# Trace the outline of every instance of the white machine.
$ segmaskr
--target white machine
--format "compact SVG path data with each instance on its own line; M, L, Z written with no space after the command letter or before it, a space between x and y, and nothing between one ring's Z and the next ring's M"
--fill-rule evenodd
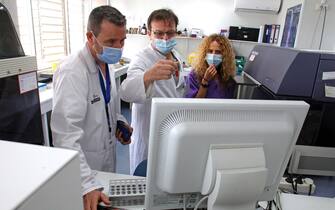
M217 209L230 210L254 210L258 201L272 201L287 164L309 108L309 105L301 101L226 100L214 99L165 99L161 98L152 100L147 178L147 192L145 200L146 209L163 209L192 208L199 205L208 196L207 206L209 210Z
M4 141L0 141L0 166L1 170L0 179L0 195L1 210L47 210L75 210L83 209L80 177L79 160L78 152L69 150L19 143Z

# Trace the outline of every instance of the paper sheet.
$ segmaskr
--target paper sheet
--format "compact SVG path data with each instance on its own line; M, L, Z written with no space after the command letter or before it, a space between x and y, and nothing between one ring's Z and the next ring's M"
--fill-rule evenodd
M335 71L330 71L332 72L323 72L322 79L323 80L335 80Z
M325 85L325 96L328 97L335 98L335 87L333 86L329 86Z
M20 90L20 94L22 94L29 91L36 89L37 89L37 79L36 72L31 72L29 73L18 75L19 85Z

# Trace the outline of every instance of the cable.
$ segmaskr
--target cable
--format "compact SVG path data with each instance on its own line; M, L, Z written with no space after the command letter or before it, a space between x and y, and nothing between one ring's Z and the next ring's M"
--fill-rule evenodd
M309 185L309 190L308 195L311 196L312 188L312 184Z
M312 48L314 43L315 39L316 32L319 25L320 19L321 18L322 10L320 10L319 13L316 24L314 28L313 35L312 34L312 39L311 43L310 48Z
M280 197L281 192L278 190L277 189L276 198L276 199L278 206L277 206L279 210L282 210L281 202Z
M196 205L195 204L194 210L197 210L201 203L209 197L210 196L206 196L202 198L201 198Z
M291 183L292 189L294 194L297 194L297 187L296 183L292 174L289 174L287 179L285 180L290 183Z
M327 13L327 7L324 7L325 11L324 16L322 28L320 41L319 46L319 51L321 49L322 41L323 41L323 37L325 25Z
M296 182L292 181L294 182L291 183L293 191L294 194L298 194L297 191L297 187Z
M183 210L186 210L186 196L187 195L183 194Z

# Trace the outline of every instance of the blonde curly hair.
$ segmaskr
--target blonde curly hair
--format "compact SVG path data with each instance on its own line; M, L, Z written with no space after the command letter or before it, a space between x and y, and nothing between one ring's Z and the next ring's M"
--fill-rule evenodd
M224 85L229 79L229 78L234 76L235 74L235 55L229 41L226 37L216 34L212 34L204 39L200 45L198 51L198 55L194 66L197 77L198 80L201 81L206 71L209 66L206 61L206 56L209 50L210 44L214 41L216 41L220 46L222 53L223 62L219 73L219 79L221 84Z

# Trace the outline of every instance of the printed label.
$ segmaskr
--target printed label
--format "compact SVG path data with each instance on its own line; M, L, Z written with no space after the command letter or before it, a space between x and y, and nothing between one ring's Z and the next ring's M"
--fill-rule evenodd
M36 89L37 89L37 81L36 72L31 72L29 73L18 75L19 85L20 90L20 94L22 94L29 91Z
M331 86L327 86L326 84L325 89L325 96L328 97L335 98L335 87Z
M323 72L322 79L323 80L334 80L335 78L335 71L331 71L333 72Z

